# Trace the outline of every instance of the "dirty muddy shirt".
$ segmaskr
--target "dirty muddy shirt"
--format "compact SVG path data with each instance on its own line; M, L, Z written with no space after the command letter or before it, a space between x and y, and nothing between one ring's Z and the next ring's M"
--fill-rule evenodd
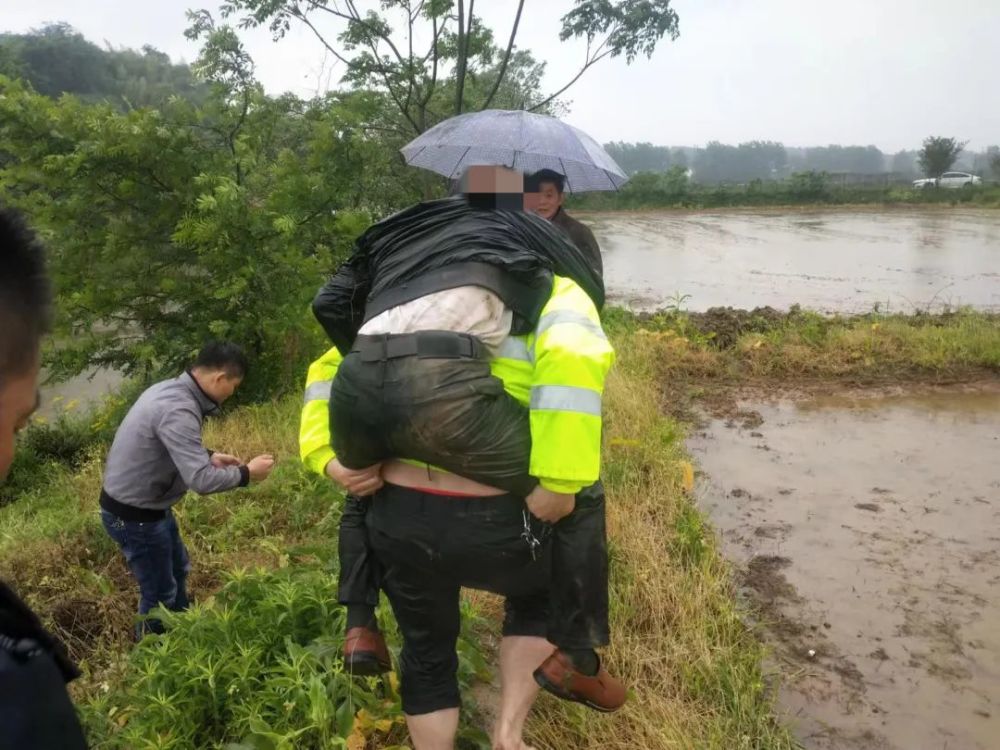
M464 286L429 294L417 299L389 309L376 316L362 326L359 333L363 335L404 334L425 331L446 331L474 335L494 354L510 332L513 318L512 312L496 294L482 287L474 286Z

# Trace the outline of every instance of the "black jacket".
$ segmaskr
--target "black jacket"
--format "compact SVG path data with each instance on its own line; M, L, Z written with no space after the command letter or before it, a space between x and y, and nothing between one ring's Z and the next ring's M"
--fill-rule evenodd
M603 263L600 249L596 239L589 227L567 214L565 210L561 207L550 221L563 230L570 239L584 254L596 272L603 277Z
M603 282L586 257L562 232L541 218L525 212L474 208L461 196L417 204L370 227L356 242L354 253L320 291L313 303L314 313L336 347L346 356L362 324L387 309L435 292L466 285L482 286L496 293L513 312L512 334L523 334L532 330L551 292L552 274L569 277L580 285L600 309L604 302Z
M0 581L0 750L86 750L86 742L66 688L66 683L77 677L79 672L66 655L61 645L44 630L36 615L4 584Z

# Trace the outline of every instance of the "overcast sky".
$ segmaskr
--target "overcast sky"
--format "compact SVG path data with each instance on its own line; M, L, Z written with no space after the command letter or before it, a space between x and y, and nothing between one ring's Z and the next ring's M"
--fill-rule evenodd
M572 109L567 119L600 140L650 141L657 144L702 145L711 139L734 143L754 139L779 140L787 146L873 144L888 152L917 147L927 134L955 136L977 149L1000 142L1000 100L996 79L1000 66L1000 0L674 0L682 25L678 42L663 41L650 61L641 57L630 67L622 60L606 61L591 70L566 94ZM97 43L136 47L149 43L174 57L192 61L198 49L183 37L187 7L217 8L219 0L0 0L0 29L20 32L50 21L67 21ZM282 42L273 43L265 30L244 35L264 85L271 91L291 90L303 96L315 92L324 52L305 30L297 29ZM583 44L558 42L559 17L573 6L572 0L527 0L519 43L549 63L547 86L557 89L574 74L584 53ZM476 4L501 40L508 37L516 0L483 0Z

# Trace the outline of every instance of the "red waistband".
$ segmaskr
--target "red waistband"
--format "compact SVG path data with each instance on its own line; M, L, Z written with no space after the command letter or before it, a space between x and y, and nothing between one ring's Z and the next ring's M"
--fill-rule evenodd
M437 496L459 498L469 499L474 498L482 498L487 499L490 497L498 497L501 495L487 496L439 489L435 488L415 487L409 487L407 488L415 491Z

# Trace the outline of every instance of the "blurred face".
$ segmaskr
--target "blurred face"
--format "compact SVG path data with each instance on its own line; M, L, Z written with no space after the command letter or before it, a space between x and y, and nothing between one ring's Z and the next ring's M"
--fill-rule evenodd
M548 182L543 182L540 187L540 192L536 194L536 205L535 212L547 220L551 221L554 217L562 205L564 200L564 194L559 191L554 183Z
M217 403L221 404L232 396L242 381L242 377L229 375L225 370L208 370L196 369L193 374L202 390Z
M31 415L38 406L38 383L39 367L37 354L34 363L24 374L0 380L0 482L6 478L13 460L16 433L25 427Z

